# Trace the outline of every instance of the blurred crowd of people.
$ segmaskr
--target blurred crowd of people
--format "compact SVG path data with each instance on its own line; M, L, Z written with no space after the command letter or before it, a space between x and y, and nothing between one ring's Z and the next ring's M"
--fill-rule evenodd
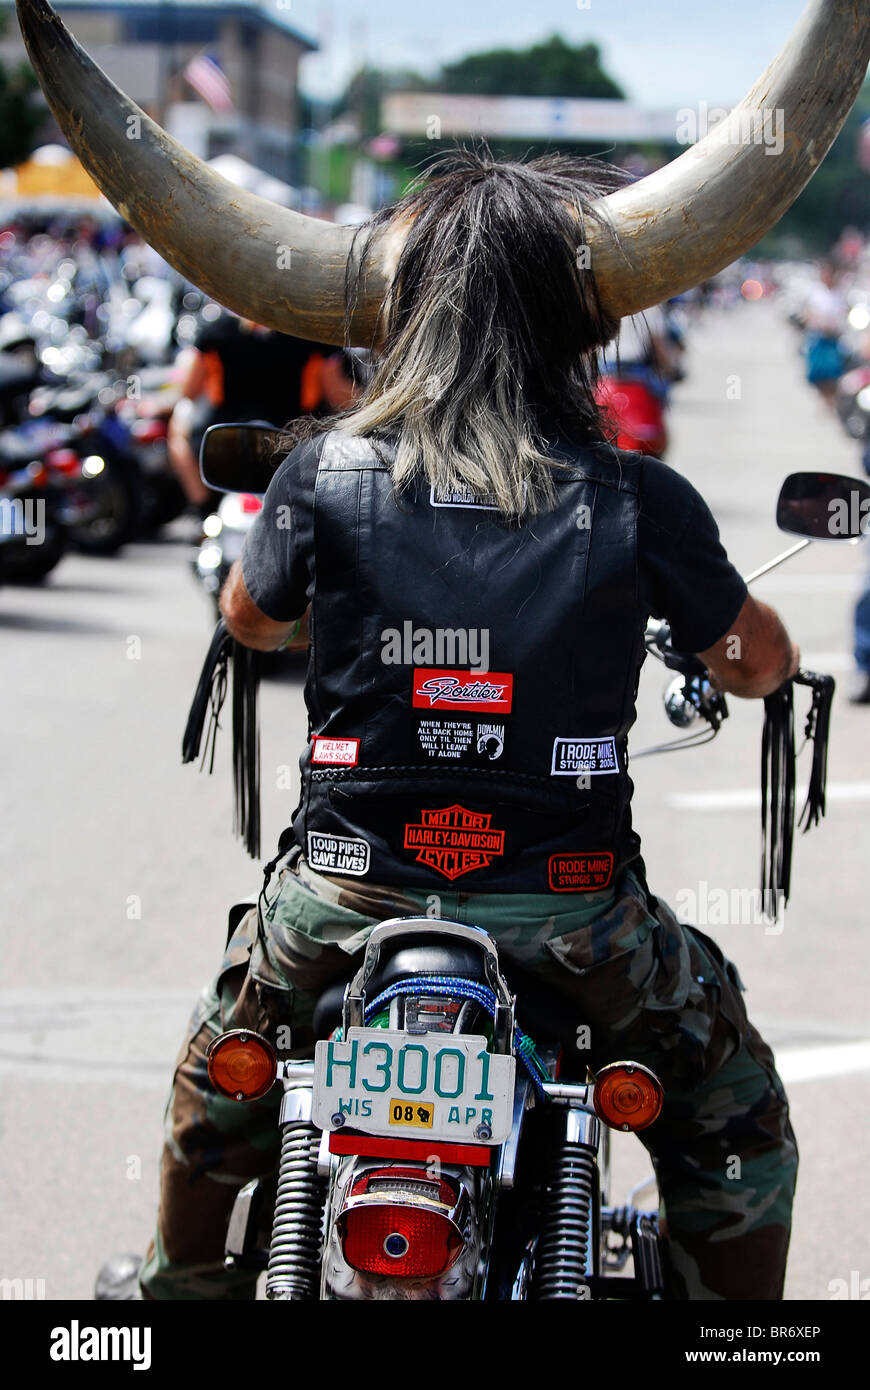
M847 228L827 257L817 264L810 263L781 267L779 279L787 301L790 320L802 331L805 379L825 403L837 415L850 438L854 439L864 472L870 477L870 245L856 228ZM854 654L859 676L850 697L852 703L870 705L870 569L854 613Z

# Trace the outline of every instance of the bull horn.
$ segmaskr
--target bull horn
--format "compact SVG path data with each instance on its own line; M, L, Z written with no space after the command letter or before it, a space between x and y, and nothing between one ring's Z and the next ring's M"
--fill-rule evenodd
M221 304L264 325L303 338L336 345L344 342L345 273L354 231L285 208L236 187L176 142L115 86L74 39L46 0L18 0L18 17L28 55L61 131L99 187L124 218L181 274ZM351 322L352 339L370 343L385 285L375 263Z
M616 236L589 228L589 259L603 304L616 318L638 312L704 281L756 245L792 204L832 145L856 97L870 62L870 0L810 0L785 46L736 108L700 141L663 168L605 197L598 205ZM782 132L782 152L768 154L763 140Z
M607 225L589 228L590 260L603 304L615 318L637 312L703 281L755 245L794 201L832 144L855 98L870 59L870 0L811 0L786 46L731 115L699 142L662 169L602 199L598 207ZM284 332L332 343L344 342L345 270L354 232L309 218L237 189L185 150L117 89L73 39L46 0L17 0L19 19L29 56L61 130L103 192L140 234L184 276L236 312ZM387 282L383 259L375 255L351 322L351 341L370 344ZM767 154L766 133L782 130L782 152Z

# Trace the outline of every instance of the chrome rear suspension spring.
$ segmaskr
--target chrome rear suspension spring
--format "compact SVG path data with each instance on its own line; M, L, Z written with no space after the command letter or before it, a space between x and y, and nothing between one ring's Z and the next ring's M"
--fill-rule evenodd
M321 1134L307 1119L297 1119L282 1124L281 1152L274 1217L266 1284L266 1298L274 1300L300 1300L318 1298L323 1218L327 1183L316 1173ZM310 1091L307 1108L310 1114Z
M583 1298L588 1264L592 1204L595 1193L595 1158L590 1149L563 1139L555 1145L545 1179L546 1187L542 1225L535 1260L535 1298L542 1300Z

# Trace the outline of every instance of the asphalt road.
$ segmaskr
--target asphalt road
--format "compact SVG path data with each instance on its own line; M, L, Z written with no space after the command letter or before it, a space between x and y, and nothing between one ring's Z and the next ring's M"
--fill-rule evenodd
M95 1269L110 1250L142 1250L154 1220L163 1102L173 1059L195 996L220 962L228 905L257 890L259 872L232 838L228 733L212 779L180 765L180 734L211 626L211 610L189 571L186 546L170 539L130 547L114 561L67 556L41 589L0 589L4 818L0 851L4 966L0 996L0 1164L3 1180L0 1278L40 1279L46 1299L90 1298ZM866 560L861 547L829 544L814 546L758 584L758 595L779 607L811 666L836 674L827 821L795 847L792 903L778 933L760 921L742 921L732 899L722 925L715 916L724 894L756 887L759 852L758 772L762 710L757 703L736 701L720 738L708 748L635 762L636 812L652 886L667 901L706 904L709 930L740 965L752 1017L773 1044L789 1087L802 1158L787 1298L829 1299L832 1280L870 1277L866 1246L870 971L864 867L870 806L869 709L848 706L852 607ZM734 561L746 572L786 547L773 521L777 491L786 472L815 467L858 473L858 452L802 381L797 339L772 303L710 314L692 330L688 379L675 392L670 463L690 476L711 503ZM299 666L264 685L262 699L264 847L272 846L295 806L297 758L305 733ZM663 669L646 664L634 749L676 735L662 712ZM646 1173L646 1157L635 1140L617 1137L618 1183L628 1185Z

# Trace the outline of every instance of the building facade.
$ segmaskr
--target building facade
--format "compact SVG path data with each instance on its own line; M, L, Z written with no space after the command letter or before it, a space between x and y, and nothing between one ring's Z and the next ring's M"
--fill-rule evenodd
M290 24L290 0L114 0L52 0L70 32L117 85L197 155L206 159L230 152L291 185L300 183L298 69L300 60L318 45ZM200 53L215 58L229 81L233 110L215 112L184 79L184 68ZM0 44L0 61L13 64L27 58L13 13ZM48 112L43 140L58 139L57 130Z

